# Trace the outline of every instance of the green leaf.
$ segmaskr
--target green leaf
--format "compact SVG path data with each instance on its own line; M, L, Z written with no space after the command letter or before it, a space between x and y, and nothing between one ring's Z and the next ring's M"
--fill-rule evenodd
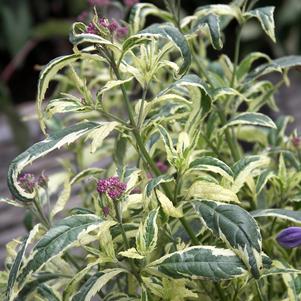
M241 113L234 117L229 121L227 123L223 128L224 129L231 126L244 125L258 126L271 128L276 129L277 127L270 117L261 113L254 113L244 112L246 113Z
M248 19L253 17L258 19L260 23L262 28L265 32L272 40L274 42L276 42L275 33L274 13L275 7L271 6L266 6L268 7L262 7L249 11L244 14L244 18L245 17Z
M98 127L101 124L94 122L84 122L58 131L54 133L49 136L44 140L33 145L24 152L14 159L11 163L9 167L8 174L8 186L12 194L17 200L25 202L31 202L35 197L35 192L31 193L25 190L19 185L18 180L18 176L26 166L32 163L39 158L44 156L50 152L65 145L69 145L73 142L89 132L93 129Z
M198 198L209 199L218 201L223 202L229 202L240 203L240 202L236 194L232 191L217 184L211 182L203 181L195 181L191 186L188 191L187 198Z
M97 216L92 214L85 214L83 215L76 215L65 218L54 226L40 239L33 249L31 255L18 278L18 282L23 282L26 278L43 267L46 263L55 257L63 254L63 252L72 247L89 243L97 238L97 235L93 236L87 235L89 232L97 230L104 230L116 223L108 221L105 222Z
M150 268L156 267L159 272L176 279L182 278L201 279L207 279L215 281L225 280L243 276L247 273L244 263L241 260L234 252L228 249L216 248L212 246L197 246L186 248L185 250L176 252L166 255L149 265Z
M90 301L97 292L116 276L121 273L126 271L122 269L110 269L100 272L96 273L87 280L76 294L71 300L72 301Z
M160 9L154 5L150 3L138 3L132 8L129 19L129 23L131 24L133 31L133 33L136 33L144 27L145 23L146 17L150 15L153 15L167 21L171 21L172 17L170 13Z
M204 28L208 30L210 41L213 47L218 50L222 49L223 46L221 29L220 28L220 24L219 17L215 15L211 14L208 15L199 17L193 24L192 31L193 32L199 31L200 29Z
M242 187L249 177L251 177L255 176L259 169L265 167L267 167L270 161L271 160L267 157L262 155L263 156L249 156L242 159L235 163L233 167L233 171L235 176L234 182L231 188L232 191L237 193Z
M104 169L91 167L92 168L88 168L82 171L77 174L71 179L70 184L73 185L83 180L87 177L99 177L99 176L103 171L104 173Z
M255 278L259 278L260 274L263 269L262 258L262 240L259 228L255 220L247 211L236 205L219 203L208 200L197 200L193 202L193 206L205 226L226 243L242 260L249 268Z
M158 210L154 210L150 211L144 223L141 223L137 234L136 241L137 249L139 253L143 255L147 255L151 253L156 247L158 236L158 231L157 220Z
M73 54L59 57L54 59L47 64L40 73L38 85L37 100L36 107L37 105L37 112L39 119L41 128L44 133L46 128L43 119L43 114L42 103L45 97L46 92L48 88L50 82L54 77L60 70L81 58L81 53L76 53L78 54Z
M284 209L258 209L260 210L251 211L250 213L254 218L259 217L277 217L282 219L289 220L296 223L301 223L301 211L296 211Z
M220 160L216 158L207 156L205 156L196 159L190 163L189 168L193 170L196 170L207 171L219 174L224 177L230 181L234 181L233 180L234 175L232 170L227 164Z
M163 183L165 183L173 181L175 179L171 176L167 175L161 175L163 176L156 177L151 179L147 184L145 189L147 198L148 197L150 197L153 190L158 186Z
M135 45L135 41L142 39L163 38L171 41L180 52L183 59L183 63L180 68L179 75L183 75L188 69L191 63L191 55L188 43L182 33L175 27L171 25L167 24L154 24L132 36L125 41L123 45L123 51L125 52L129 49Z

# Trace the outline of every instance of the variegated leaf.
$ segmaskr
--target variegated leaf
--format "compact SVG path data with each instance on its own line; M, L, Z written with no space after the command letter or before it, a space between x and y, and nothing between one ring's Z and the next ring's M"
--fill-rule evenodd
M135 248L132 248L128 249L129 250L119 252L119 256L120 255L124 257L136 259L140 259L138 260L145 259L143 258L145 257L138 253L138 252Z
M263 269L262 256L262 240L259 228L253 217L244 209L236 205L220 203L208 200L193 200L193 206L205 226L226 243L243 261L249 268L254 277L258 278Z
M276 42L275 34L275 30L274 13L275 7L271 6L266 6L268 7L260 7L253 10L247 11L244 15L247 19L252 18L257 18L260 23L262 28L265 32L272 40L274 42Z
M33 145L24 152L14 159L11 163L9 167L8 174L8 186L12 194L17 200L25 202L31 202L35 197L35 192L29 192L25 190L19 185L18 180L18 176L26 166L32 163L39 158L44 156L50 152L63 146L70 144L84 135L88 133L95 128L96 128L101 124L94 122L82 122L84 123L77 124L68 128L63 129L56 132L47 137L46 139Z
M270 161L269 157L263 156L259 156L253 155L255 156L249 156L242 159L235 163L233 167L233 171L235 176L234 182L231 188L232 191L236 193L240 190L249 177L253 177L257 171L261 168L267 167Z
M164 213L168 216L174 217L175 218L179 218L183 217L183 212L180 208L176 208L168 197L163 193L159 190L157 190L156 193L157 196L160 204L162 208Z
M168 21L172 20L172 17L170 13L160 9L154 5L150 3L138 3L132 8L129 19L130 21L131 26L132 24L133 33L136 33L144 27L145 23L146 17L150 15L153 15L162 19Z
M212 246L196 246L187 248L182 251L175 252L164 256L149 265L149 268L156 268L158 272L175 279L185 278L198 279L207 279L215 281L225 280L243 276L247 273L246 267L239 257L232 251L228 249L216 248Z
M276 209L260 209L253 211L250 212L250 213L254 218L261 217L276 217L287 220L297 223L301 223L301 211L296 211L285 209L280 209L274 208Z
M143 39L162 38L166 39L172 42L175 46L180 52L183 59L183 63L180 68L179 75L183 75L188 69L191 63L191 55L188 43L182 33L175 27L168 24L154 24L132 36L125 41L123 45L123 51L125 52L131 48L135 46L136 43L142 43Z
M213 14L209 14L209 15L199 17L195 21L192 26L192 31L195 32L203 28L207 29L209 37L210 37L210 41L213 47L218 50L222 49L223 46L221 29L220 28L220 24L219 17Z
M48 88L50 82L57 73L62 69L70 64L71 64L81 58L82 55L79 53L75 53L77 54L73 54L59 57L54 59L47 64L40 73L38 87L36 107L37 107L37 112L39 119L41 128L44 133L46 128L44 123L43 116L42 103L45 97L46 92Z
M190 198L198 198L209 199L222 202L229 202L240 203L240 202L236 194L232 191L217 184L211 182L203 181L195 181L191 186L188 191L188 193L187 197Z
M231 126L243 125L254 126L258 126L276 129L277 127L270 117L261 113L254 113L244 112L246 113L241 113L234 117L230 120L227 123L223 128L224 129Z
M137 250L140 254L145 255L147 255L153 251L156 247L158 236L158 229L157 220L158 210L152 210L148 215L143 223L140 224L139 230L137 234L136 241Z
M87 235L92 231L101 229L105 230L109 227L115 224L115 222L109 221L104 221L97 216L92 214L84 214L82 215L76 215L65 218L54 226L42 237L34 247L32 251L31 256L22 270L17 280L22 283L29 276L40 269L49 261L55 257L63 254L63 252L72 247L82 244L86 244L98 238L97 234L93 236Z
M196 159L190 163L189 168L193 170L207 171L219 174L224 177L230 181L234 181L233 180L234 175L232 170L227 164L220 160L214 157L205 156Z
M116 269L111 269L105 270L96 273L87 280L76 294L71 300L72 301L89 301L95 296L97 292L101 289L111 280L119 274L127 271L124 271L126 270L114 268Z
M175 179L171 176L165 175L161 175L163 176L156 177L151 179L147 184L145 189L147 198L148 196L149 198L151 194L154 189L161 184L164 183L170 182L174 180Z

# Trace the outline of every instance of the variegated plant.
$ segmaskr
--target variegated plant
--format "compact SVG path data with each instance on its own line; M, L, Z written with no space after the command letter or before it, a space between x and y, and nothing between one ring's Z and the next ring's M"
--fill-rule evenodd
M295 56L271 60L266 54L255 52L241 59L239 54L241 29L251 18L258 22L271 40L275 41L273 7L254 7L257 1L235 0L228 4L200 6L193 15L181 17L180 1L165 1L166 11L149 3L138 3L131 10L128 22L121 25L100 15L96 7L89 21L74 23L70 36L74 53L54 59L42 69L38 86L37 114L45 139L35 144L11 162L8 174L8 186L14 198L1 200L24 208L32 220L27 237L17 238L7 245L7 257L1 277L1 301L52 300L74 301L103 300L107 301L160 300L180 301L185 300L300 300L300 252L283 250L274 239L277 232L288 224L300 224L301 140L295 131L287 137L286 128L289 118L281 117L275 122L260 110L264 107L276 109L274 95L281 85L288 82L287 73L290 68L301 67L301 57ZM26 167L46 155L60 159L62 167L57 173L44 171L37 180L26 172ZM232 19L239 24L233 60L221 52L225 38L223 31ZM283 79L273 85L265 75L279 71ZM210 46L217 50L218 59L212 62L205 54ZM162 22L145 27L146 17L153 15ZM50 82L57 82L56 91L49 98L47 93ZM63 151L74 155L60 157Z

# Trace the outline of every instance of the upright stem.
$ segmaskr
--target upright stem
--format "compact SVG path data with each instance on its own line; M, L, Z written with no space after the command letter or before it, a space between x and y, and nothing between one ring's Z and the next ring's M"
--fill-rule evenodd
M138 146L139 150L140 150L145 161L149 166L152 171L156 176L160 176L161 174L159 170L147 151L134 118L134 113L123 83L120 86L126 106L131 124L133 128L132 130ZM194 245L198 245L198 240L190 226L186 221L185 216L179 219L185 229L190 237ZM114 59L112 57L111 61L111 65L117 79L120 80L122 79L119 72ZM161 185L167 196L171 200L173 200L173 196L168 186L164 183Z
M240 49L240 42L241 38L242 24L238 29L235 45L234 62L232 77L230 87L233 88L235 84L236 74L238 64Z

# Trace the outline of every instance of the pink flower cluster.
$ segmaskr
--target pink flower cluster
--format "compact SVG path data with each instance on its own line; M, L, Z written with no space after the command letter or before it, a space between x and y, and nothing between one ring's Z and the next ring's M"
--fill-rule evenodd
M124 26L121 26L116 20L112 19L111 23L108 19L104 18L100 18L98 22L100 26L109 30L111 34L116 34L117 38L121 38L125 37L128 33L128 28ZM92 22L88 24L86 32L92 34L97 34L97 29L95 25Z
M36 186L36 180L34 175L30 173L23 173L25 174L21 174L18 178L18 181L21 187L28 192L33 192Z
M123 0L124 4L128 7L129 7L129 8L138 3L139 3L139 0Z
M114 199L114 200L119 198L125 191L127 187L126 183L121 182L119 178L120 177L115 176L104 179L100 179L97 184L97 190L100 194L105 193L107 193L110 198Z
M37 186L44 188L47 188L49 178L42 172L42 174L36 179L33 173L25 173L20 175L18 178L19 185L25 190L28 192L32 193Z
M299 148L299 147L301 144L301 137L296 136L291 139L293 145L297 148Z

